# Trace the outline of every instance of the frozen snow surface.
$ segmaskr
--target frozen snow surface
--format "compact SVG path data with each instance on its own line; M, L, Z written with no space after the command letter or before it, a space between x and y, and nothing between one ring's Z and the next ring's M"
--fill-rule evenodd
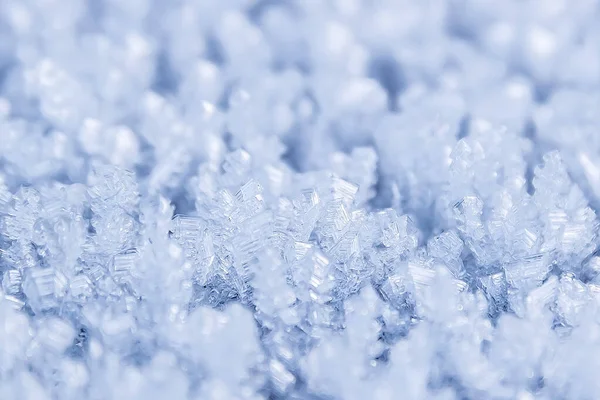
M0 400L181 400L312 399L316 400L477 399L600 399L600 242L597 212L600 208L600 0L0 0Z

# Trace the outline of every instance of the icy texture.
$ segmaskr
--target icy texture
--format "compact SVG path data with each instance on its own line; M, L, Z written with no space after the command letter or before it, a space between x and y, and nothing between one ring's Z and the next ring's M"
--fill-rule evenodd
M592 399L600 397L600 245L598 212L600 205L600 2L596 0L377 0L0 0L0 399L62 400L397 399Z

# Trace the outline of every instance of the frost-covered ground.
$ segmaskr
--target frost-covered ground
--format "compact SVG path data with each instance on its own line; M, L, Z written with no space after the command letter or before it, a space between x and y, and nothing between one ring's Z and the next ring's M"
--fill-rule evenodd
M600 395L600 242L597 212L600 208L600 0L0 0L0 400L51 400L408 399L598 399Z

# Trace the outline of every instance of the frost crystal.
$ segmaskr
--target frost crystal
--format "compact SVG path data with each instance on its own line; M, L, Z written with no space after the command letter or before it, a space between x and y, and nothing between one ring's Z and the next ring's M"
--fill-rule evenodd
M258 400L263 399L592 399L600 397L600 221L600 115L600 1L364 0L301 1L205 0L1 0L0 5L0 399Z

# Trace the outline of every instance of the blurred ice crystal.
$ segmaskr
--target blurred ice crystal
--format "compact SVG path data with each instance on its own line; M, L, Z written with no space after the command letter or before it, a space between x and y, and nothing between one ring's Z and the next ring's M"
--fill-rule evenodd
M596 215L600 207L600 1L360 0L303 1L103 0L3 0L0 5L0 399L369 399L591 399L600 397L597 371L600 366L600 224Z

